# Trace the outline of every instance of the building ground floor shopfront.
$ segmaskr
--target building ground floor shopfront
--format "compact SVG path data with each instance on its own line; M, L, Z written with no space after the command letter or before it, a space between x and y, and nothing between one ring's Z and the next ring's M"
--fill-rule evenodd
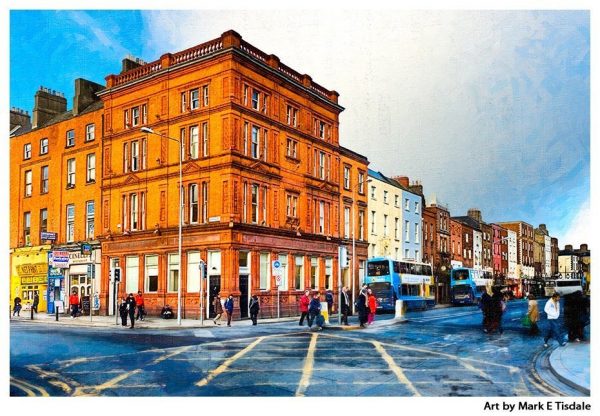
M152 315L158 315L165 304L177 309L178 285L181 280L181 302L182 318L199 319L201 308L205 317L214 317L213 300L218 293L223 299L231 294L235 299L234 318L248 317L248 306L251 296L256 295L260 298L262 316L290 316L298 313L298 301L306 289L317 290L324 294L328 289L337 294L339 270L338 261L338 249L342 241L322 236L310 235L258 226L230 226L226 224L209 224L203 227L184 229L182 235L182 257L180 262L178 251L178 233L173 231L158 232L154 231L122 236L112 236L102 242L102 266L99 293L102 314L115 314L115 301L129 293L143 292L146 311ZM367 243L355 245L355 271L343 269L341 284L350 287L353 280L356 288L360 283L362 270L367 257ZM121 271L121 281L114 285L114 271L118 267ZM275 276L273 264L277 260L281 271L279 279ZM205 280L200 281L202 263L206 264Z
M16 248L11 251L10 303L13 304L16 297L21 299L23 307L28 308L33 304L35 294L39 295L38 311L46 311L47 305L47 293L48 253L51 247L50 245L41 245L39 246Z

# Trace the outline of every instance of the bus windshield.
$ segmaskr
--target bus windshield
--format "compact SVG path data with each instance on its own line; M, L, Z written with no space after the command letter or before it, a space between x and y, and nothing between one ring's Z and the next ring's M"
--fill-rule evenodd
M367 272L368 276L381 276L390 275L389 261L385 260L380 261L367 262Z
M469 271L467 270L455 270L453 274L454 281L455 280L468 280L469 278Z
M385 294L385 293L390 291L392 285L388 282L377 282L369 284L369 287L374 293L379 294Z
M453 288L454 293L458 295L461 295L470 293L470 286L468 285L458 285Z

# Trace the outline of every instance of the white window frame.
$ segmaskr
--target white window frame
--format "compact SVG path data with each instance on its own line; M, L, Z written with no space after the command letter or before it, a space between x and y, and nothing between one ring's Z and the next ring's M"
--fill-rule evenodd
M88 183L95 182L95 153L91 153L86 156L86 182Z
M32 147L31 143L26 143L24 146L24 160L27 160L31 158L32 154Z
M139 286L139 256L125 256L125 289L127 293L137 293Z
M95 138L95 124L93 123L91 123L86 125L86 136L85 140L86 142L93 141Z
M25 171L25 176L24 180L25 184L24 195L25 197L29 197L32 196L33 182L32 184L33 179L33 175L32 170L29 170Z
M199 209L199 195L198 184L194 183L188 186L189 220L190 224L197 224L199 221L200 212Z
M65 147L71 147L75 145L75 133L74 129L71 129L66 132L66 140L67 146Z
M190 101L190 109L193 110L200 108L200 93L198 88L196 88L189 91Z
M255 159L259 159L260 157L260 127L256 126L257 125L252 125L251 138L250 149L250 153L251 157Z
M180 268L179 253L168 253L167 256L167 293L176 293L178 290L178 273L180 272Z
M346 189L350 189L351 184L350 181L351 174L351 170L349 166L344 166L344 188Z
M204 157L208 157L209 155L209 133L208 122L203 122L201 126L202 126L202 156Z
M133 172L139 171L140 167L140 154L139 141L135 140L131 142L130 149L130 154L131 158L130 163L130 170Z
M258 224L259 220L259 196L260 198L259 191L259 185L253 183L250 190L251 202L251 209L250 222L253 224Z
M350 239L350 208L348 207L344 207L344 238L348 239L349 237Z
M304 255L294 255L294 288L297 290L304 290L305 285L304 264Z
M139 212L138 197L137 193L132 193L129 197L130 220L130 230L135 231L139 230Z
M156 293L158 291L159 283L159 256L154 254L147 254L144 259L145 263L144 272L145 270L144 283L144 292L152 293ZM155 275L156 281L156 290L150 290L150 277Z
M48 138L44 138L40 139L40 155L44 155L48 153L49 147L49 143Z
M410 242L410 222L407 220L405 220L405 240L406 242Z
M91 201L86 201L86 240L90 240L95 238L95 223L94 225L95 219L95 205L93 200Z
M67 187L74 187L75 185L76 175L75 177L76 171L76 162L75 158L72 158L67 160Z
M74 240L75 215L75 208L74 204L67 204L66 207L66 242L73 242Z
M199 251L188 251L187 254L187 274L186 291L189 293L199 293L200 289L200 261L201 259Z
M270 260L270 253L262 252L259 255L259 290L269 290L270 288L271 265Z

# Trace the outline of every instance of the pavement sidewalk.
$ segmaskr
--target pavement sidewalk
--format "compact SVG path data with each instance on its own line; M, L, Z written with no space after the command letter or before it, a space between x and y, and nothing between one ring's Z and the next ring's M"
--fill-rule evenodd
M556 347L551 353L549 357L549 362L550 370L560 381L589 396L590 392L590 330L588 325L584 330L585 337L585 341L577 342L569 342L563 347Z
M10 317L11 322L15 321L35 324L37 323L75 327L85 327L110 328L121 327L121 321L114 316L93 316L90 320L90 316L80 316L74 319L67 315L59 314L59 319L57 322L54 314L39 313L34 315L34 320L28 313L20 316ZM188 329L211 328L226 326L226 320L221 320L221 325L215 325L212 319L205 319L202 326L200 319L182 319L179 326L176 319L162 319L158 317L147 317L142 321L135 321L135 329L158 329L165 330ZM349 318L351 325L347 326L336 325L338 320L337 315L330 316L330 323L326 325L325 329L330 330L354 330L361 329L358 324L356 316ZM378 327L396 324L406 322L405 319L395 320L393 315L379 316L371 326ZM297 322L299 318L297 315L292 317L272 318L266 318L257 320L259 325L289 322ZM253 324L250 319L232 321L232 327L249 327Z

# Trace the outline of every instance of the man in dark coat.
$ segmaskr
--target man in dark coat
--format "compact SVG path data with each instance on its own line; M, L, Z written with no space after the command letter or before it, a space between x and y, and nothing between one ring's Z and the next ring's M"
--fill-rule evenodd
M482 326L483 324L483 331L487 333L490 328L490 317L491 297L486 291L482 294L479 306L482 311L483 317Z
M126 304L128 313L131 323L130 329L134 328L136 305L136 301L134 295L133 297L133 293L130 293L127 298L126 300Z
M257 318L260 308L259 300L257 295L253 295L250 301L249 307L250 315L253 325L257 325Z
M121 318L122 326L127 326L127 317L128 313L127 306L127 299L124 295L119 306L119 313Z
M349 325L348 322L348 316L350 313L350 302L349 297L347 291L348 291L347 287L343 287L342 292L340 308L342 315L341 321L343 325Z
M35 313L38 313L39 297L39 295L37 291L36 291L34 295L33 304L32 303L32 308Z
M230 294L224 304L225 310L227 314L227 326L231 327L231 322L234 306L234 300L233 295Z
M365 323L367 322L369 310L368 306L366 289L362 289L359 295L357 303L357 307L358 311L360 327L365 329Z

